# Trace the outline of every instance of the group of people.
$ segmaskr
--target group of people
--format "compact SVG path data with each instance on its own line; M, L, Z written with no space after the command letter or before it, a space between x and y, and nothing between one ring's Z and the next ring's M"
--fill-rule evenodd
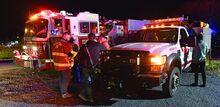
M54 66L55 70L59 72L59 83L60 91L62 98L67 98L72 97L72 94L68 93L68 87L70 82L72 69L71 71L71 69L74 65L74 59L78 59L79 60L77 62L81 65L83 78L82 83L82 88L78 94L79 98L85 101L94 102L92 89L91 84L91 74L98 63L99 58L102 50L106 50L110 48L105 36L101 35L99 37L97 41L96 36L94 33L89 33L88 36L88 41L79 48L77 45L74 45L68 41L72 41L70 35L66 33L64 33L62 39L53 43L52 48L52 53L54 61ZM198 76L199 70L202 74L202 76L203 84L200 86L205 87L206 85L206 80L205 67L206 55L208 51L208 47L206 43L203 40L203 36L204 35L201 34L197 35L197 45L193 48L192 63L192 71L194 72L195 78L195 82L190 85L194 86L198 86Z
M54 66L55 70L59 72L59 86L62 99L63 98L68 98L73 96L68 92L68 88L71 78L72 68L77 64L74 64L74 62L79 63L82 69L81 70L83 78L82 83L82 88L78 94L79 98L85 101L94 102L92 90L91 82L90 78L91 74L96 66L97 66L101 51L109 49L110 47L108 44L107 39L104 35L100 35L96 40L96 35L93 33L89 33L88 36L88 41L80 47L76 47L78 46L73 44L73 40L68 33L64 33L62 37L62 39L55 41L57 42L52 43L52 54L54 61ZM74 59L77 59L77 61L74 61Z

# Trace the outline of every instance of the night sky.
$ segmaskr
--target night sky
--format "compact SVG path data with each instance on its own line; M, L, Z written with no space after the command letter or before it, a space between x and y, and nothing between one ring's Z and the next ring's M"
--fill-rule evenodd
M97 13L101 16L105 16L108 19L151 19L171 17L176 17L184 15L194 19L203 20L209 22L215 31L220 32L220 13L219 15L220 7L220 0L142 0L144 1L138 0L8 0L6 1L2 2L0 8L2 13L0 18L1 22L0 31L0 41L6 41L15 40L17 36L22 37L24 30L24 22L28 19L30 15L40 11L44 9L48 9L56 11L65 10L71 13L76 13L84 11L89 11L93 13Z

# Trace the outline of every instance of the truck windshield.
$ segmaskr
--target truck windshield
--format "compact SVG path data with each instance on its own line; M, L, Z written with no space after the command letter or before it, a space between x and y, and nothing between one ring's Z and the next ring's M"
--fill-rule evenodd
M167 43L177 42L178 33L178 29L176 28L153 28L155 29L150 29L140 30L136 32L132 37L131 35L130 42L169 42Z
M48 24L48 20L44 19L39 19L37 20L31 21L26 23L25 26L25 31L24 36L27 37L43 38L45 38L47 37Z

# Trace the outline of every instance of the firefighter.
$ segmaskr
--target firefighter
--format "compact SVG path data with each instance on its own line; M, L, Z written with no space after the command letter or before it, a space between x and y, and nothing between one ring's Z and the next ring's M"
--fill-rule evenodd
M76 55L77 54L74 50L73 52L72 46L69 42L70 36L67 32L65 32L60 40L58 40L52 44L52 54L54 62L54 66L55 70L59 72L59 85L62 99L63 98L73 97L72 96L72 94L68 93L68 88L70 80L71 74L71 69L74 63L73 59Z
M86 44L81 47L78 54L79 62L82 67L83 80L82 84L83 88L80 92L79 96L82 100L92 102L94 102L92 88L91 84L92 85L91 81L93 81L91 77L93 77L90 75L94 74L94 68L97 67L99 58L100 56L101 50L106 50L106 49L103 45L98 42L96 42L96 37L94 33L89 33L88 35L88 39L89 39Z

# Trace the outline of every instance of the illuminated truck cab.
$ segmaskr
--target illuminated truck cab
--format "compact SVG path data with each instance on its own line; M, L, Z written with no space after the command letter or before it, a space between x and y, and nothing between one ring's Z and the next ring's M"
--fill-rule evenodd
M54 12L50 10L44 10L31 16L30 18L25 24L23 43L23 52L19 52L23 55L17 56L15 58L15 63L24 67L27 67L36 68L40 70L43 69L53 69L53 59L51 53L51 45L55 41L61 38L64 32L69 34L74 40L74 43L78 45L79 47L84 43L87 41L87 35L92 32L96 34L97 36L99 33L99 15L94 13L87 12L80 12L76 14L69 13L65 11L55 12ZM32 63L27 66L24 65L24 62L28 62Z
M117 45L113 47L109 50L102 53L102 71L105 73L108 83L112 83L117 84L111 87L117 87L121 86L139 89L136 87L147 88L151 88L157 86L162 86L164 94L168 96L172 96L177 93L177 88L179 84L179 79L181 71L185 70L190 66L192 59L192 47L195 46L195 40L194 36L189 36L187 29L185 27L169 24L171 25L167 25L159 24L161 25L148 26L143 29L136 32L127 43Z

